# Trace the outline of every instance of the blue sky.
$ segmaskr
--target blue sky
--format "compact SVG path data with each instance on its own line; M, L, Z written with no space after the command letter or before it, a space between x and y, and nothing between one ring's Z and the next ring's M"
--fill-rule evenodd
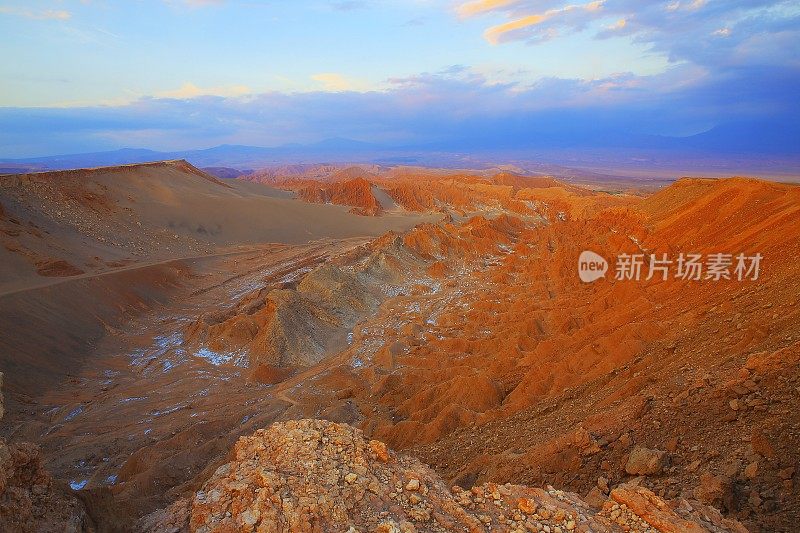
M800 77L800 5L796 1L742 0L604 0L572 3L553 0L295 0L291 1L183 0L0 0L0 158L132 147L172 150L236 143L266 146L341 137L384 143L427 143L470 137L470 132L503 131L525 135L529 129L605 127L609 132L689 135L729 121L776 124L798 117L797 86Z

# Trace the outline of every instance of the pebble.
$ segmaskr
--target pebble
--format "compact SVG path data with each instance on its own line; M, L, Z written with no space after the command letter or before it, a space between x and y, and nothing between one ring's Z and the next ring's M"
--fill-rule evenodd
M745 477L749 479L753 479L757 476L758 472L758 468L759 466L757 461L748 464L746 468L745 467L744 472Z

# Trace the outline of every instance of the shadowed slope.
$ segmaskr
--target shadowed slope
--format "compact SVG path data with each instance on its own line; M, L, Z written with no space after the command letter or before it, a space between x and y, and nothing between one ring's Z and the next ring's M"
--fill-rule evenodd
M194 258L235 252L264 243L302 244L315 240L375 236L390 230L401 230L431 218L414 214L383 216L378 222L348 213L346 208L330 205L313 205L287 198L285 192L258 184L220 180L180 160L123 166L7 176L0 176L0 368L7 370L12 391L28 390L31 394L66 369L77 369L86 356L87 347L121 321L161 301L191 276L190 262Z

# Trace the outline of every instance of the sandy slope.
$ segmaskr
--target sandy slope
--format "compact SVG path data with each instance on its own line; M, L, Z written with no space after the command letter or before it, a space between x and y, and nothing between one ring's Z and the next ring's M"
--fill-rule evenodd
M386 231L404 229L429 217L397 214L371 220L348 213L346 208L330 205L310 205L292 200L286 192L258 184L235 180L223 181L204 173L182 161L0 177L0 291L4 292L38 284L40 276L66 276L89 272L100 272L133 262L152 261L214 253L221 247L269 242L296 244L322 238L346 238L354 236L376 236Z

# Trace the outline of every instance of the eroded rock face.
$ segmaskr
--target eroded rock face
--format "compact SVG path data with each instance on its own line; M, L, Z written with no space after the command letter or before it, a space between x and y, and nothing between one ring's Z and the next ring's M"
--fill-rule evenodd
M463 273L476 271L490 253L498 254L498 245L510 246L525 227L519 218L504 215L491 219L478 216L461 225L445 225L422 224L403 235L390 232L366 245L360 246L339 255L322 264L310 263L308 272L292 282L276 282L245 294L236 306L223 312L208 313L195 320L185 330L186 348L193 350L205 349L231 357L240 362L249 361L250 367L255 369L260 365L283 368L309 367L348 347L348 337L356 324L375 313L381 303L391 298L418 290L433 291L441 286L441 278L448 269L456 269Z
M139 524L140 531L252 531L285 532L371 531L389 532L580 531L744 531L737 522L725 522L715 510L683 501L672 506L643 487L621 485L595 510L575 494L552 489L537 489L517 485L488 483L465 490L458 487L449 488L430 468L411 457L397 455L377 440L368 441L355 427L318 420L301 420L275 424L237 441L232 461L220 467L197 493L143 519Z
M362 177L357 177L350 180L328 184L318 183L304 186L297 191L299 198L307 202L316 203L328 203L351 206L353 213L365 216L376 216L381 214L383 210L380 203L373 193L371 183Z

